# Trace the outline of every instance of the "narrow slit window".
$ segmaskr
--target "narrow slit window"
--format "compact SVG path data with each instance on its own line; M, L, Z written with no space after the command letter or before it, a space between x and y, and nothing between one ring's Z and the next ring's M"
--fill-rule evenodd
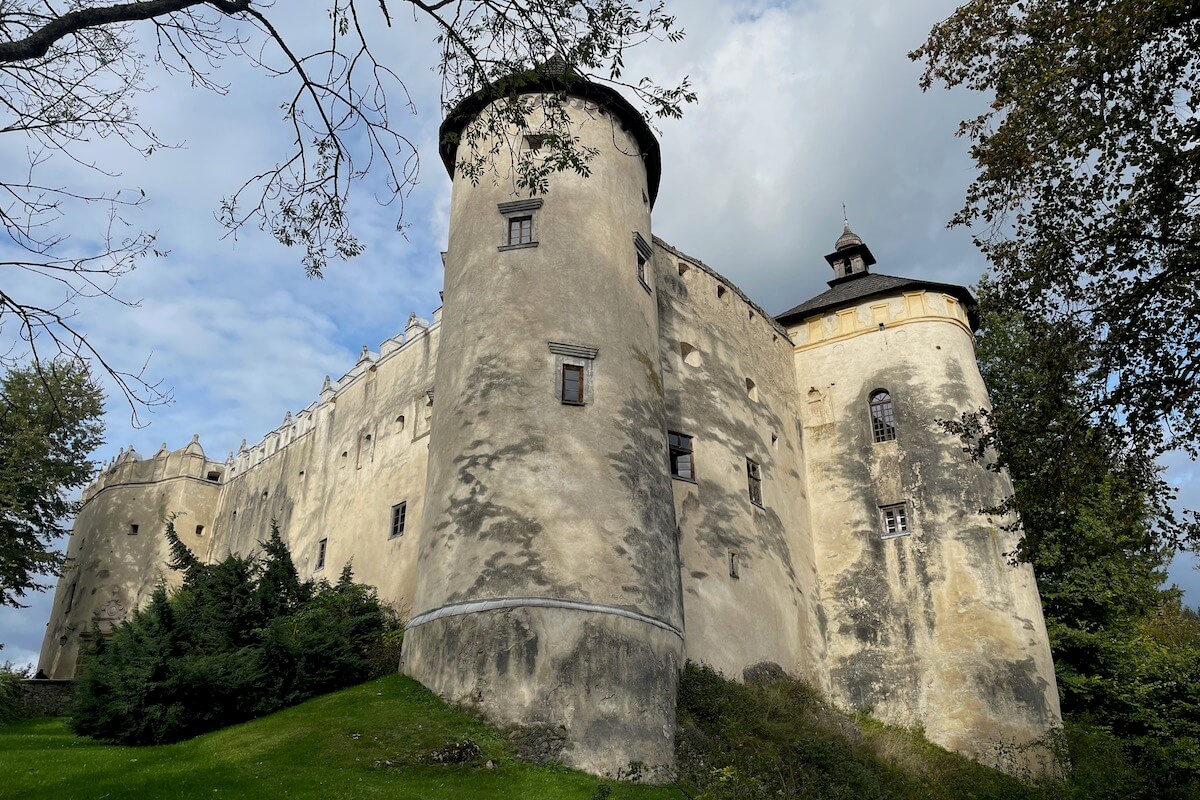
M728 553L729 574L731 578L738 579L740 578L739 564L739 553L735 550L730 550Z
M869 402L873 439L874 443L896 440L896 432L893 403L888 391L880 389L871 394Z
M562 368L562 400L563 404L584 405L584 366L566 364Z
M533 219L531 214L526 216L510 217L508 220L508 232L507 245L528 244L533 242L533 229L532 227Z
M762 488L761 465L757 462L747 457L746 462L748 481L748 490L750 499L753 504L760 507L763 505L762 494Z
M907 535L911 532L908 518L906 502L880 507L883 538L890 538Z
M693 441L693 437L682 433L668 432L668 441L670 457L670 468L672 476L683 480L696 481Z
M328 538L322 539L318 542L317 560L315 570L316 571L322 570L325 566Z
M395 538L401 536L405 532L406 522L406 500L392 507L390 534L389 538Z

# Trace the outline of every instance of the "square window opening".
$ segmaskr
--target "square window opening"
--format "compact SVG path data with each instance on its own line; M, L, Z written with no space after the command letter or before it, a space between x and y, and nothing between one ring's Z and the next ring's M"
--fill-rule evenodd
M907 502L880 507L882 531L883 539L909 535L911 531L907 510Z
M406 507L407 503L404 501L392 507L390 533L389 538L396 538L404 534L406 525Z
M506 244L510 245L529 244L533 242L533 219L532 215L510 217L508 220L508 234Z
M584 405L584 366L564 364L562 368L561 386L562 394L562 403L570 405Z
M139 525L135 523L130 523L128 531L129 535L137 535L139 532Z
M668 440L671 476L686 481L696 482L693 437L682 433L668 432Z
M646 273L647 259L639 252L637 256L637 277L640 283L647 292L651 291L650 287L647 280Z

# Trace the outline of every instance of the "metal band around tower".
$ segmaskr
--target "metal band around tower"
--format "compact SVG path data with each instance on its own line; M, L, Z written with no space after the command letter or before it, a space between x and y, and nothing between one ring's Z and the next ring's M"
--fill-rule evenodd
M683 632L669 623L641 613L622 608L606 605L545 598L529 597L525 598L501 598L449 604L415 616L405 626L405 630L409 630L429 622L444 618L495 610L523 608L546 608L570 610L604 614L623 617L648 624L666 630L683 640Z

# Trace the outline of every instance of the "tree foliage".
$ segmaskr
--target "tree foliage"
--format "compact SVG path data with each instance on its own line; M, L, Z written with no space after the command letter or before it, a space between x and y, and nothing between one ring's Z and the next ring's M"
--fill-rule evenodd
M953 224L971 226L1013 306L1033 308L1052 323L1076 326L1095 342L1095 359L1085 377L1091 407L1143 451L1185 447L1195 458L1200 444L1200 5L1180 0L969 0L931 31L928 41L909 56L924 63L923 89L938 83L983 92L993 98L987 111L960 124L959 134L968 138L979 171Z
M373 588L354 583L348 568L336 585L299 580L289 553L274 522L260 557L245 558L234 555L211 565L183 555L186 550L170 522L165 530L173 553L172 565L185 573L182 588L170 596L161 584L148 604L106 638L95 632L94 645L87 657L72 718L72 729L81 734L123 744L154 744L178 740L267 713L328 691L365 680L379 670L373 656L381 639L400 628L395 615L378 601ZM386 667L394 672L396 661Z
M84 364L59 360L9 370L0 383L0 605L18 606L27 591L47 588L36 581L37 574L56 574L64 557L52 547L55 539L67 532L62 523L72 515L77 504L68 499L67 493L86 484L94 468L87 455L101 443L103 396Z
M7 162L0 171L0 220L9 245L0 265L32 282L33 288L19 297L9 281L0 291L0 322L38 358L38 347L97 362L134 404L164 402L167 394L142 371L108 363L71 318L80 301L102 296L125 302L116 291L117 280L150 253L161 253L152 233L137 230L135 213L146 200L144 192L105 171L89 147L97 139L116 141L147 157L168 146L139 115L139 104L151 87L150 72L222 94L221 70L230 59L250 64L263 76L284 79L289 87L280 115L280 157L229 189L218 217L231 233L257 226L286 246L298 248L306 274L319 277L330 262L362 253L349 213L352 199L365 193L394 208L397 228L403 230L404 199L418 179L419 155L405 130L404 115L417 111L404 80L379 53L400 45L399 31L410 28L436 39L443 107L470 93L490 87L500 96L517 88L511 77L542 69L553 57L571 65L573 75L622 87L633 94L647 118L679 115L682 106L695 99L686 78L674 86L624 74L627 51L650 40L678 41L683 35L661 3L627 0L325 0L325 5L267 0L0 0L0 134L29 158ZM565 114L549 113L544 152L523 156L509 179L524 190L546 191L548 175L563 169L586 173L591 154L564 128ZM52 177L61 160L93 170L99 192L59 183ZM487 112L484 127L525 121L529 105L508 101ZM89 207L104 209L108 226L76 234L94 248L69 237ZM465 157L463 167L477 176L484 171L487 149ZM327 28L313 47L299 18Z
M1196 539L1194 520L1179 519L1172 510L1173 492L1161 477L1152 453L1130 449L1128 440L1092 414L1088 381L1096 360L1096 344L1081 321L1049 320L1029 310L1020 310L988 280L981 285L982 328L977 341L981 370L991 391L992 407L945 423L976 457L1012 476L1016 492L995 513L1018 512L1023 534L1015 557L1031 563L1037 576L1064 715L1115 737L1137 777L1138 788L1124 797L1200 797L1200 704L1200 627L1180 605L1178 590L1161 588L1168 562L1180 543Z

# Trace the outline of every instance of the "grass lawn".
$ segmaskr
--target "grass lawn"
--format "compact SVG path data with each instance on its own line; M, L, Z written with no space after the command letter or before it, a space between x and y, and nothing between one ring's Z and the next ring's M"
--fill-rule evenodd
M316 699L270 716L171 745L148 747L110 746L72 735L64 718L41 718L0 726L0 798L61 800L107 798L303 798L452 798L460 800L475 798L570 799L592 800L601 780L559 767L532 766L512 758L502 734L483 722L449 707L415 681L396 674ZM421 764L420 757L464 736L476 741L484 752L479 764L493 759L496 768ZM613 783L611 800L681 800L679 790Z

